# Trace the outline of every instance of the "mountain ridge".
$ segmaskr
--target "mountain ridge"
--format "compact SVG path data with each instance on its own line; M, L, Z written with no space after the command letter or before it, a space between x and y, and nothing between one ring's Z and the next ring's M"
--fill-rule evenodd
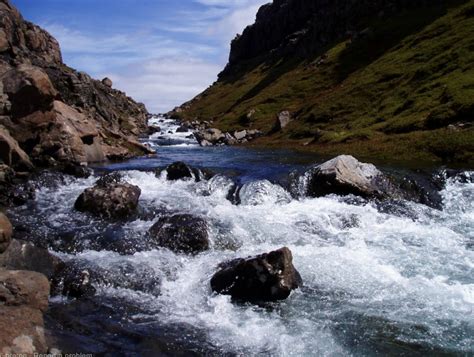
M474 30L474 1L407 2L403 1L363 1L373 6L361 9L359 3L351 1L330 1L280 0L262 7L257 16L257 21L233 41L229 63L212 86L171 114L184 120L212 120L215 126L224 131L259 129L267 134L251 145L275 147L289 147L326 154L351 153L368 159L417 160L440 162L473 163L474 141L472 126L474 115L474 103L472 92L474 85ZM295 28L281 19L299 12L290 6L295 4L310 7L312 16L321 12L326 14L318 24L312 19L296 28L296 33L302 33L298 40L293 36ZM260 44L255 39L260 28L268 32L280 22L292 29L275 37L283 41L270 41L257 52L246 43ZM278 128L278 114L288 111L292 118L285 128ZM302 28L316 28L328 25L323 33L313 30L300 32ZM325 40L311 47L308 42L323 36ZM347 9L337 14L337 5L348 4ZM282 18L277 16L283 5L287 7ZM356 19L340 20L359 13ZM312 9L319 3L319 10ZM249 58L241 57L244 52Z

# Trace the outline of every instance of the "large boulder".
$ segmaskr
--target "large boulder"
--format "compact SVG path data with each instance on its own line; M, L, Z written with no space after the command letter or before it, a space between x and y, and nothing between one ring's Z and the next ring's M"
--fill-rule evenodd
M210 282L212 290L220 294L231 295L233 299L240 301L255 302L270 301L274 301L286 299L292 291L302 285L302 280L300 275L293 265L292 260L292 252L285 247L278 250L247 259L237 259L224 263L219 266L219 271L215 273Z
M194 134L196 138L199 143L204 142L208 142L214 145L221 143L226 139L225 134L220 130L216 128L208 128L210 129L206 129L195 132Z
M116 219L123 219L128 217L136 211L141 191L139 187L126 183L113 183L106 186L97 185L87 189L79 196L75 203L75 208L82 212L87 212L102 217Z
M179 214L161 218L149 231L150 244L153 246L167 248L176 253L183 253L196 254L209 249L209 242L207 222L202 218L187 214Z
M342 155L310 169L304 176L305 194L312 197L318 197L330 194L339 194L343 195L352 194L364 197L388 197L394 193L394 187L388 178L372 164L362 163L353 157L348 155Z
M25 271L11 271L0 269L0 332L0 355L33 355L39 353L46 353L48 350L44 333L44 328L43 313L47 310L50 287L47 278L43 275L35 272Z
M2 213L0 213L0 254L4 253L7 249L9 246L11 242L13 230L13 228L8 218Z

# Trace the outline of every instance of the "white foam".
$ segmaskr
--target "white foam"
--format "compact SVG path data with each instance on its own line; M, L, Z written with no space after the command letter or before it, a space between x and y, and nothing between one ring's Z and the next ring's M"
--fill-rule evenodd
M161 295L152 298L137 292L107 288L100 291L104 294L117 294L135 301L138 295L153 316L161 321L184 322L206 330L212 343L234 353L249 355L264 354L283 356L330 355L349 354L331 328L341 322L337 319L346 313L363 311L366 315L394 322L423 326L429 331L418 340L436 347L450 347L472 352L472 340L449 332L446 326L463 326L467 332L474 330L474 253L472 249L474 234L474 185L450 181L443 193L445 209L441 212L413 203L407 204L416 214L416 218L404 217L379 212L372 204L352 205L337 197L291 200L282 187L263 181L247 185L241 194L242 205L234 205L225 199L233 184L231 180L219 176L208 182L179 181L171 182L147 172L131 171L125 175L127 181L142 188L140 205L160 207L169 211L192 213L206 217L211 227L212 250L194 257L177 255L165 250L139 253L126 257L110 252L85 252L74 258L92 262L99 261L105 266L122 261L137 265L148 264L162 280ZM210 292L209 280L219 263L228 259L267 252L287 245L293 252L295 265L302 275L307 291L298 291L272 311L253 306L233 304L228 297L215 295ZM69 183L58 190L40 189L37 200L39 209L49 213L54 224L67 221L73 202L82 189L92 184L93 178ZM126 224L126 228L144 234L153 222L137 221Z

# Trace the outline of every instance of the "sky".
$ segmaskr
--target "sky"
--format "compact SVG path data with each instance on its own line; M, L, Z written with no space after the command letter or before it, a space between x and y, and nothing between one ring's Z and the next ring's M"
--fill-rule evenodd
M107 77L113 79L114 87L125 92L136 100L145 103L151 113L166 112L199 94L217 79L217 75L227 63L230 47L230 41L248 25L253 23L258 8L271 0L11 0L26 19L39 25L52 34L60 43L64 62L75 69L86 72L98 80Z

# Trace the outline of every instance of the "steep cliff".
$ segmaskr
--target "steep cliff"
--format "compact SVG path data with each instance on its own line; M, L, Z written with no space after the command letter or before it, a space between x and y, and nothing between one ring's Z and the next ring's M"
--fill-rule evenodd
M228 64L214 85L172 114L187 120L212 120L219 129L230 131L250 128L263 130L267 135L257 141L256 145L277 146L288 146L330 154L351 153L367 157L386 159L419 159L467 162L474 159L474 132L472 124L474 115L474 1L334 0L275 0L259 9L255 22L233 40Z
M70 68L63 63L58 42L44 30L35 25L24 20L19 12L6 0L0 0L0 156L3 162L17 170L29 170L35 166L52 166L64 163L83 164L111 159L119 159L150 152L147 148L138 143L137 137L146 127L147 110L143 104L137 103L123 93L110 87L110 83L97 81L86 74Z

